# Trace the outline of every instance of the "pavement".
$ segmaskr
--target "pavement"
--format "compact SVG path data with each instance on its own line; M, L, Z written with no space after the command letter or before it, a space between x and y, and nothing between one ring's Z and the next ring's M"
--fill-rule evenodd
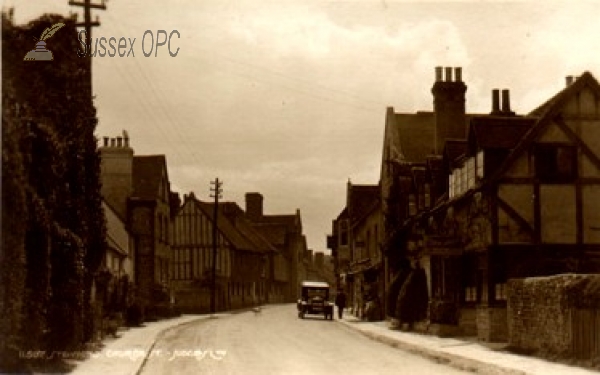
M389 329L389 322L365 322L347 314L340 320L336 318L336 322L348 328L359 332L372 339L399 349L404 350L459 369L482 374L542 375L599 375L595 371L506 352L496 347L482 344L476 341L452 338L442 338L435 336ZM103 347L100 351L89 353L88 358L71 362L74 368L70 375L104 375L109 374L138 375L148 358L152 355L154 345L159 338L171 329L206 319L210 319L211 315L185 315L180 317L155 322L145 323L144 326L118 331L118 338L108 338L103 343ZM214 314L215 317L230 315L230 313Z
M144 323L143 326L118 330L116 338L108 337L103 342L103 346L100 351L88 353L86 360L70 361L70 365L75 366L70 375L137 375L150 355L152 355L154 345L160 337L171 329L196 322L205 319L210 319L211 315L184 315L176 318ZM229 314L214 314L217 317Z
M349 328L357 331L372 339L409 352L420 355L457 368L482 374L538 375L599 375L597 371L547 361L542 359L514 354L504 351L497 345L488 345L472 340L449 338L443 338L436 336L389 329L390 322L364 322L351 315L347 314L343 319L337 321Z

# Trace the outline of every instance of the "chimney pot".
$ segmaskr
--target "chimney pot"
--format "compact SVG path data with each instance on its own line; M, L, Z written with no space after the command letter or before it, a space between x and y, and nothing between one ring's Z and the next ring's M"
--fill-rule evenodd
M452 68L450 67L446 67L445 70L445 78L446 82L451 82L452 80Z
M129 147L129 139L128 137L124 137L124 147Z
M109 137L105 137L107 136L103 137L104 145L106 148L109 144Z
M498 89L493 89L492 92L492 114L498 114L500 111L500 90Z
M116 142L115 138L111 138L110 140L111 144L111 147L115 147L115 142Z
M438 66L438 67L435 68L435 78L436 82L439 82L443 80L443 68Z
M509 90L505 89L503 89L502 92L502 112L506 113L510 113L511 112L510 105L510 97Z
M566 85L567 87L571 85L574 81L574 77L572 76L567 76L566 79Z
M462 68L460 67L456 67L455 70L455 81L458 82L462 82Z
M119 136L115 139L117 139L117 147L122 147L122 138L123 137Z

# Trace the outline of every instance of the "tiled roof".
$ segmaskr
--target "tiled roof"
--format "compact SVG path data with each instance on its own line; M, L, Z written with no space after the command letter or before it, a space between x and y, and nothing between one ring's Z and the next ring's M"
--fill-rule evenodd
M159 186L162 178L163 168L166 169L166 160L165 155L152 155L148 156L134 156L132 168L133 192L131 196L145 199L156 199L159 194Z
M348 211L350 223L354 223L364 217L380 199L380 190L379 185L356 185L350 184L348 189Z
M112 207L103 199L102 202L102 206L106 220L106 232L107 241L110 247L123 256L129 256L129 234L123 221Z
M278 215L264 215L258 220L249 221L250 225L260 233L265 238L271 243L280 249L282 249L286 246L288 235L293 234L302 235L302 225L299 210L296 214Z
M274 223L284 225L291 230L298 229L297 227L299 224L297 215L293 214L288 215L263 215L260 222L270 223Z
M396 155L389 156L393 159L398 159L399 154L403 160L410 162L425 162L427 157L435 153L435 145L436 141L435 134L435 116L434 112L422 111L415 113L395 113L387 127L386 131L390 132L389 137L392 144L387 146L394 150L392 153ZM475 114L465 114L466 125Z
M274 247L256 231L244 217L244 212L235 202L221 202L218 206L218 220L217 225L220 232L239 250L243 250L255 252L264 253L271 251L276 251ZM209 203L196 201L201 210L212 220L214 216L214 203Z
M242 216L237 216L235 224L236 227L246 239L250 241L255 247L264 251L276 252L277 250L273 244L267 239L257 230L252 226L251 222L246 219L242 212Z
M434 153L435 149L435 117L433 112L419 112L415 114L396 113L395 118L397 129L397 135L394 141L399 143L399 149L405 160L413 162L418 162L425 161L427 156Z
M344 208L340 213L336 219L337 220L339 220L347 218L348 214L347 209L347 207L344 207Z
M465 155L468 149L466 140L448 139L445 144L444 154L446 159L449 163L453 163L462 156Z
M510 149L514 148L536 122L536 118L526 117L510 117L488 116L486 117L476 117L471 120L469 138L469 142L475 142L477 147L485 149L494 148Z
M558 106L558 103L564 100L571 95L571 93L578 91L583 85L588 84L597 87L598 83L591 73L585 71L580 77L576 77L576 80L571 84L560 91L558 93L528 114L528 116L535 117L542 117L546 115L548 111Z
M489 181L494 181L501 176L538 135L544 127L552 121L555 113L561 110L568 100L578 93L584 87L589 87L595 92L597 96L600 95L600 84L587 70L583 75L578 78L570 85L532 112L529 114L534 118L535 123L527 133L519 140L502 165L495 174Z
M260 223L252 222L251 224L253 228L259 232L262 236L275 246L280 249L285 246L288 232L287 228L284 224L272 223Z

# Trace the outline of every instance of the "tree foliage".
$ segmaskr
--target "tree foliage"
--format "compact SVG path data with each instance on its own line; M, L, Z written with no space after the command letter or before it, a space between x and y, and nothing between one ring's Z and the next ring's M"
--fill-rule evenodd
M15 26L8 15L2 14L2 156L3 160L2 209L3 236L2 259L1 313L10 315L9 323L2 325L0 335L9 338L0 347L3 365L14 362L18 350L71 350L92 337L93 332L90 295L93 278L104 256L106 226L101 204L99 166L100 161L94 132L97 120L86 80L91 58L79 58L76 53L78 46L77 33L73 20L47 15L24 26ZM48 49L53 52L54 61L22 61L27 52L35 47L35 41L45 29L60 21L66 25L48 41Z

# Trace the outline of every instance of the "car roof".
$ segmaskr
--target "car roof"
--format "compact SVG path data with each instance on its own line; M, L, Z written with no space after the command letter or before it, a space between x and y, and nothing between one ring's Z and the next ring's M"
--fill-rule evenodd
M313 281L303 281L301 284L302 287L317 288L329 288L329 284L327 282Z

